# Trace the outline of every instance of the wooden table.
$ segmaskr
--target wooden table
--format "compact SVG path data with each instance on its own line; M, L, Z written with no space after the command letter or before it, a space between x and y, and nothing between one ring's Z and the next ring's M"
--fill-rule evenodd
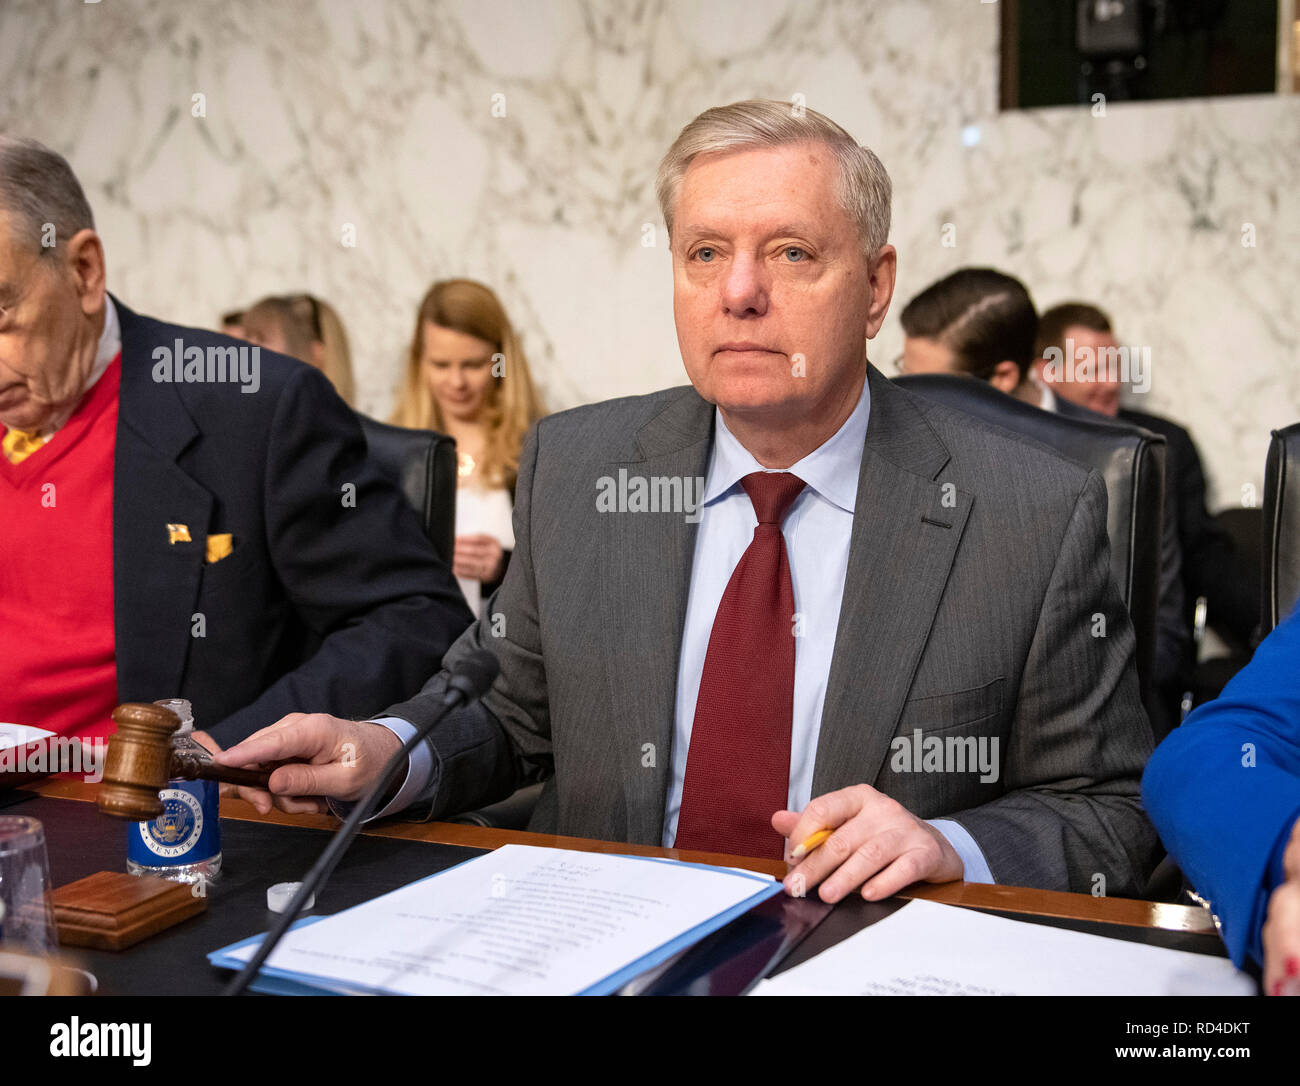
M897 896L1011 913L1167 930L1218 938L1208 912L1202 908L1001 885L956 882L936 885L917 884ZM367 825L361 832L366 835L490 849L513 843L584 851L655 856L723 866L742 867L783 878L788 869L783 861L727 855L439 822L414 823L388 820ZM330 830L337 828L338 821L329 815L289 815L276 811L264 816L244 800L225 798L221 799L221 818ZM27 788L47 797L94 802L98 786L74 779L51 778Z

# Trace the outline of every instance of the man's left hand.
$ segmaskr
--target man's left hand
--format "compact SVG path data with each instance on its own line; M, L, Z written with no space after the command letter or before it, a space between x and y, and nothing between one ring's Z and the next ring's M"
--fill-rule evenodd
M190 733L190 737L200 744L211 754L219 754L223 752L222 746L205 731L197 730ZM223 782L219 787L219 796L224 797L231 797L239 795L237 787Z
M827 903L836 902L858 887L866 900L881 900L918 881L937 883L962 879L965 870L962 861L944 835L891 799L864 783L816 797L799 813L783 810L772 815L772 826L787 839L787 862L795 865L784 880L787 891L799 897L821 883L820 898ZM804 858L792 855L800 843L820 829L834 829L832 835Z

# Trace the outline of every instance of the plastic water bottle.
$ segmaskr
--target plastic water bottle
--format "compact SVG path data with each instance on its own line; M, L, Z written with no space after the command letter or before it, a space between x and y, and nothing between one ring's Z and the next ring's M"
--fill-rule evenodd
M187 883L207 883L218 877L222 862L219 814L219 781L172 779L159 797L164 807L163 813L154 820L132 824L128 829L127 870L134 875L151 875ZM207 757L207 751L192 738L194 720L190 703L184 699L165 699L154 703L174 711L182 722L172 739L172 750L189 750Z

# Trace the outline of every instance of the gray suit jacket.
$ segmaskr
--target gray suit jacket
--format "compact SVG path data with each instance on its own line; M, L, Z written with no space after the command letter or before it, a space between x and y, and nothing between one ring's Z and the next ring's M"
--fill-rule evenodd
M816 755L813 796L866 781L922 818L951 817L972 833L999 883L1089 892L1101 875L1108 895L1136 895L1157 859L1157 837L1139 806L1139 778L1153 742L1138 695L1132 627L1109 572L1105 491L1100 477L1037 444L910 395L869 367L871 401L846 580ZM491 601L488 618L472 626L448 652L444 668L472 649L489 649L500 659L502 673L484 700L437 724L429 738L437 773L419 801L432 818L500 800L525 783L548 781L529 829L644 844L660 842L671 763L676 675L696 529L680 512L600 512L596 498L602 477L703 477L712 442L714 408L689 387L574 409L542 420L525 443L513 516L517 546L504 583ZM998 740L998 779L982 783L978 772L908 772L890 746L895 736L913 741L925 738ZM447 672L388 713L419 724L434 717Z

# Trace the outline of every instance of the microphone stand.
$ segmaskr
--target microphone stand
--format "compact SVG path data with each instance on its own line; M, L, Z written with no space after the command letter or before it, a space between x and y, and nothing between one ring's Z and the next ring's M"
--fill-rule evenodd
M368 794L351 811L327 847L303 880L288 907L279 915L251 959L222 992L223 996L238 996L245 991L271 953L301 913L305 903L324 883L334 871L346 850L406 762L409 755L427 735L451 710L478 698L490 687L499 666L494 656L484 652L481 659L471 658L465 672L452 673L439 711L430 722L418 728L386 765Z

